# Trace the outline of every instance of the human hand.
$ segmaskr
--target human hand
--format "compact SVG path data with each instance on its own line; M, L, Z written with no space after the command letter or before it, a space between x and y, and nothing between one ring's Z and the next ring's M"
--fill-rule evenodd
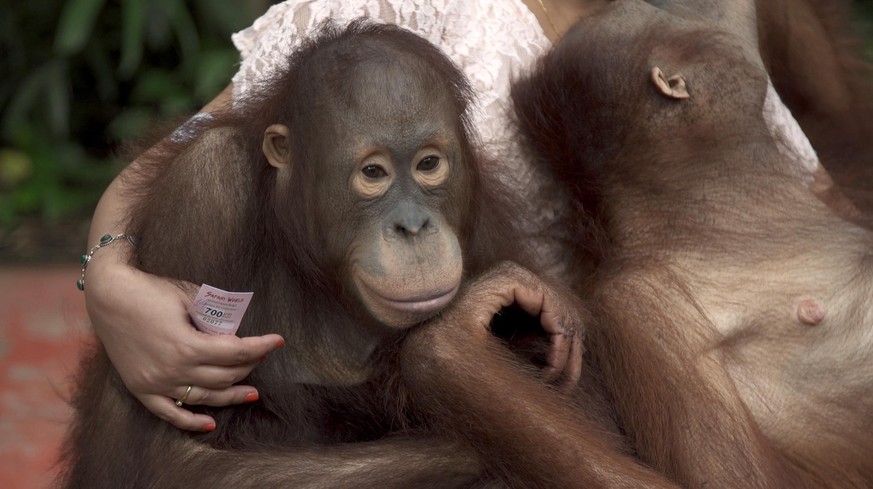
M581 376L583 347L582 338L587 312L573 294L560 287L546 282L527 270L513 263L506 262L495 267L474 280L463 289L451 306L437 317L411 333L407 341L414 344L413 348L429 348L435 356L449 356L468 352L475 356L476 346L483 346L491 335L490 326L492 320L501 309L515 304L528 314L539 319L540 325L549 337L550 345L543 374L544 381L551 382L559 380L562 388L571 389L576 386Z
M209 416L195 413L176 405L176 400L184 397L188 386L194 386L184 399L184 404L222 406L256 401L259 393L253 386L233 385L246 377L269 353L284 344L282 337L276 334L242 338L230 335L214 336L199 332L190 323L187 307L192 301L196 285L187 284L191 288L188 292L176 282L142 272L128 265L122 257L122 247L105 247L89 264L85 292L86 306L95 331L128 389L153 414L181 429L196 431L209 431L215 428L215 420Z

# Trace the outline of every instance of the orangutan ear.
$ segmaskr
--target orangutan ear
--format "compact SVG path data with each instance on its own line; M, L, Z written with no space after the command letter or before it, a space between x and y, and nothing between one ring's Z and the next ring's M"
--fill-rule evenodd
M651 78L658 91L663 95L669 98L678 99L688 99L690 95L687 89L686 82L682 75L673 75L668 78L659 67L655 66L651 72Z
M271 166L278 168L286 167L290 165L291 158L290 149L290 140L291 134L289 128L282 124L273 124L264 131L264 135L262 149L264 154Z

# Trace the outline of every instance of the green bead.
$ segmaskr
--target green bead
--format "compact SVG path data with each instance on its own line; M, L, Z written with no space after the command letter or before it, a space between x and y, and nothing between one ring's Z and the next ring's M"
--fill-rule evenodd
M100 239L100 243L101 245L105 245L112 241L113 239L113 237L111 235L107 234L105 235L103 235Z
M90 256L87 254L82 254L80 257L80 263L81 265L85 265L90 259Z
M77 288L81 291L84 291L84 278L80 278L76 283Z

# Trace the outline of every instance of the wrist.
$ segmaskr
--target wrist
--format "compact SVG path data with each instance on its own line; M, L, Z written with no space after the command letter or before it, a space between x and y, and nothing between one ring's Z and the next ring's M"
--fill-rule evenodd
M118 319L127 315L125 308L129 307L129 301L125 299L129 294L129 288L136 283L138 270L129 264L130 252L130 246L119 246L105 247L93 255L87 269L87 284L84 291L85 305L90 318L93 329L101 341L106 341L106 333L112 334L116 324L120 324Z
M102 288L109 282L115 281L110 279L121 272L127 276L135 269L130 263L132 254L133 240L122 234L118 234L102 240L81 257L82 271L77 287L86 293L86 301L93 293L92 287ZM88 287L85 287L86 275Z

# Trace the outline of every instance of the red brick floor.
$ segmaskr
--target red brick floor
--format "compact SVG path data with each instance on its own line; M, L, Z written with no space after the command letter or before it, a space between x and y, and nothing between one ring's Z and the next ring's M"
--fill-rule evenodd
M70 380L76 369L79 350L90 334L82 296L74 284L80 272L77 268L0 268L0 488L19 489L38 489L50 487L59 446L70 412L66 402L70 389Z

